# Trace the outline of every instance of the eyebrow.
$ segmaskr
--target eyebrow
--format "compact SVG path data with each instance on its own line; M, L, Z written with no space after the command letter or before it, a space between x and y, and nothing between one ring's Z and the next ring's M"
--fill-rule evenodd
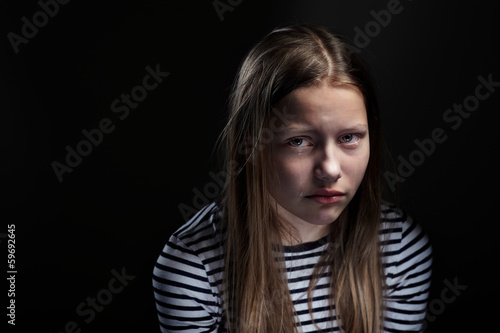
M367 131L368 129L368 124L355 124L355 125L344 128L343 131L350 131L354 132L359 131Z
M290 132L316 132L316 131L313 127L306 125L297 125L293 124L293 125L288 126L283 130ZM366 124L353 124L355 125L350 125L346 127L342 127L341 131L344 132L348 132L367 131L368 129L368 125Z

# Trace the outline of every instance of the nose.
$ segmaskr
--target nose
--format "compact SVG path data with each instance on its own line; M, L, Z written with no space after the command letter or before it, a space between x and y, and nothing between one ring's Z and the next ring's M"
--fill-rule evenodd
M340 160L340 154L335 149L334 145L327 145L319 154L318 160L314 171L316 179L326 182L334 182L341 178L342 174Z

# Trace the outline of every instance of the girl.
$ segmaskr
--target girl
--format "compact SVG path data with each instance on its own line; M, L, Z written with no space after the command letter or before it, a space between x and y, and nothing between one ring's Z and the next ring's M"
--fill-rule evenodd
M403 213L381 201L380 129L375 100L367 73L353 51L339 38L319 26L299 25L274 30L252 49L240 67L230 100L230 116L222 136L225 157L226 185L221 199L204 208L172 235L158 259L152 276L160 327L163 332L361 332L419 332L424 325L431 270L431 247L422 229Z

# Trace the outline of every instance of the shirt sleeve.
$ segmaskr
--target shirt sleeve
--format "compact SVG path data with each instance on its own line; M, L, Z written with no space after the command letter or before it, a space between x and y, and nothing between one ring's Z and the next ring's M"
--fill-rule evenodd
M217 332L219 319L219 307L218 294L211 288L206 269L198 255L174 235L165 246L157 261L153 273L153 288L160 328L163 333L168 332Z
M420 226L409 217L403 214L401 218L400 241L393 245L386 264L386 272L387 290L384 328L384 332L423 332L431 280L432 258L432 248L429 239Z

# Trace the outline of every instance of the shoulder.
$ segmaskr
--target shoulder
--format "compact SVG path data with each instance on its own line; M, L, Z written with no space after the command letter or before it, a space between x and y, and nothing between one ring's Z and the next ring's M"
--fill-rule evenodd
M428 236L421 226L403 211L396 207L387 203L382 204L381 227L379 234L383 264L386 270L387 278L397 280L419 276L424 279L429 279L431 270L432 260L432 248L430 240Z
M164 247L158 258L153 271L153 287L160 324L163 332L183 327L192 329L197 328L212 332L216 327L221 315L219 291L223 261L221 248L215 227L218 214L218 206L214 203L203 208L191 219L173 233Z
M418 223L402 211L391 205L383 204L382 209L380 239L382 259L385 271L386 284L385 297L386 312L384 322L385 332L422 332L430 289L432 265L432 249L430 241L427 235Z
M216 282L221 279L214 268L222 264L222 250L216 230L214 221L217 217L218 211L218 206L214 203L203 208L190 220L173 233L164 247L157 260L153 274L154 279L160 288L175 287L182 285L187 289L194 288L203 293L209 295L218 293Z
M204 207L188 221L173 233L170 240L179 243L189 244L190 249L197 251L208 245L213 245L213 244L217 237L216 223L220 217L220 207L214 202Z
M380 237L380 241L384 253L388 255L399 255L408 250L424 249L426 248L430 250L431 246L428 236L419 224L415 221L410 216L400 209L388 203L384 203L381 208L381 224L379 233Z
M206 267L211 258L221 255L220 238L216 228L216 222L220 215L219 208L215 202L203 208L188 221L174 232L170 237L158 259L157 266L167 263L171 265L173 261L178 266L189 264L195 267Z

